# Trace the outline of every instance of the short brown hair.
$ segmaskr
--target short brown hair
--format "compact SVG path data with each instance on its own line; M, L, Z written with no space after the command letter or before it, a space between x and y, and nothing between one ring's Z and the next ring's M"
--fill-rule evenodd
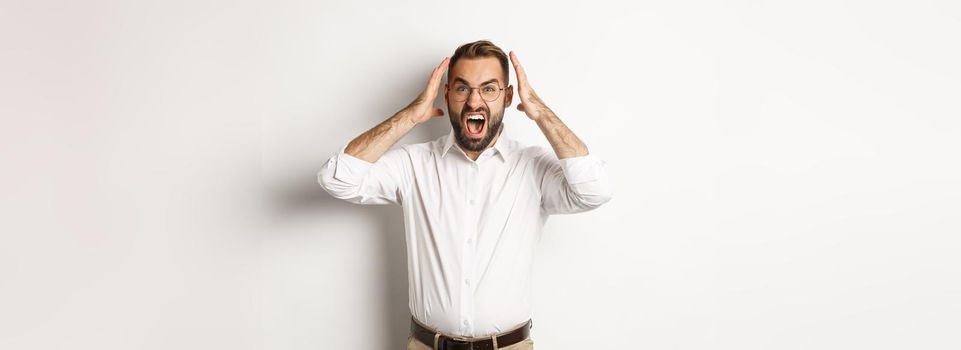
M503 76L505 86L509 84L509 76L508 57L502 49L487 40L480 40L461 45L455 51L449 62L449 67L453 68L459 59L463 58L468 59L488 57L493 57L497 58L504 72Z

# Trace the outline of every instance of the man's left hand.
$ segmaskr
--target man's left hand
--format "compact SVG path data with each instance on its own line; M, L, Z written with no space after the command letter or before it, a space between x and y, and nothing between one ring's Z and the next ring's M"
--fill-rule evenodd
M510 57L513 64L517 78L518 88L518 93L522 102L517 107L518 110L525 112L528 117L535 121L544 116L553 113L543 102L537 95L531 86L527 78L525 71L515 53L511 50Z

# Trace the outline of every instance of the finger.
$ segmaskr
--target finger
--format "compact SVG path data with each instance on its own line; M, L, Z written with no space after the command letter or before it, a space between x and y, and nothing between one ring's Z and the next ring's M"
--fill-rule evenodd
M518 104L516 108L517 108L517 110L521 111L525 111L525 107L523 103L519 104Z
M527 78L526 73L515 53L512 50L510 53L510 58L513 64L517 78L519 86L527 86Z
M437 97L440 81L446 71L449 61L449 57L445 57L442 61L439 66L434 69L431 76L425 89L425 100L431 102Z
M450 60L450 58L445 56L445 57L439 65L438 68L442 68L442 73L447 70L448 65Z
M429 82L428 87L432 88L432 90L436 90L439 86L440 81L444 74L447 70L449 62L449 58L445 57L442 61L439 66L434 69L430 78Z
M442 116L444 115L444 111L442 109L438 108L434 108L431 113L431 117L437 117Z

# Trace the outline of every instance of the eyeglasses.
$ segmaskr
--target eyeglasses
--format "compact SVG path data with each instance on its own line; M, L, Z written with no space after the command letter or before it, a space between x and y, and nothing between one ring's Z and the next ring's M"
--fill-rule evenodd
M477 89L479 94L485 101L490 102L495 101L500 95L500 91L505 90L505 88L501 88L495 83L489 83L477 88L471 87L462 83L455 83L453 89L451 90L453 99L456 102L462 102L466 101L474 90Z

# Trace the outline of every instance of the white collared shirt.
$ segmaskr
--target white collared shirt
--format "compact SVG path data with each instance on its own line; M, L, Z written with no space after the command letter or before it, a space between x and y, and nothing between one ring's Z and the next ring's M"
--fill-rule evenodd
M548 215L582 212L600 206L612 197L604 162L593 155L558 160L553 151L537 146L525 147L501 134L495 144L473 161L457 146L452 132L431 142L394 146L373 164L344 153L345 147L331 157L318 174L318 181L332 196L359 204L401 204L404 213L408 259L409 307L413 317L425 325L446 334L464 337L481 337L510 330L532 318L532 271L535 246Z

